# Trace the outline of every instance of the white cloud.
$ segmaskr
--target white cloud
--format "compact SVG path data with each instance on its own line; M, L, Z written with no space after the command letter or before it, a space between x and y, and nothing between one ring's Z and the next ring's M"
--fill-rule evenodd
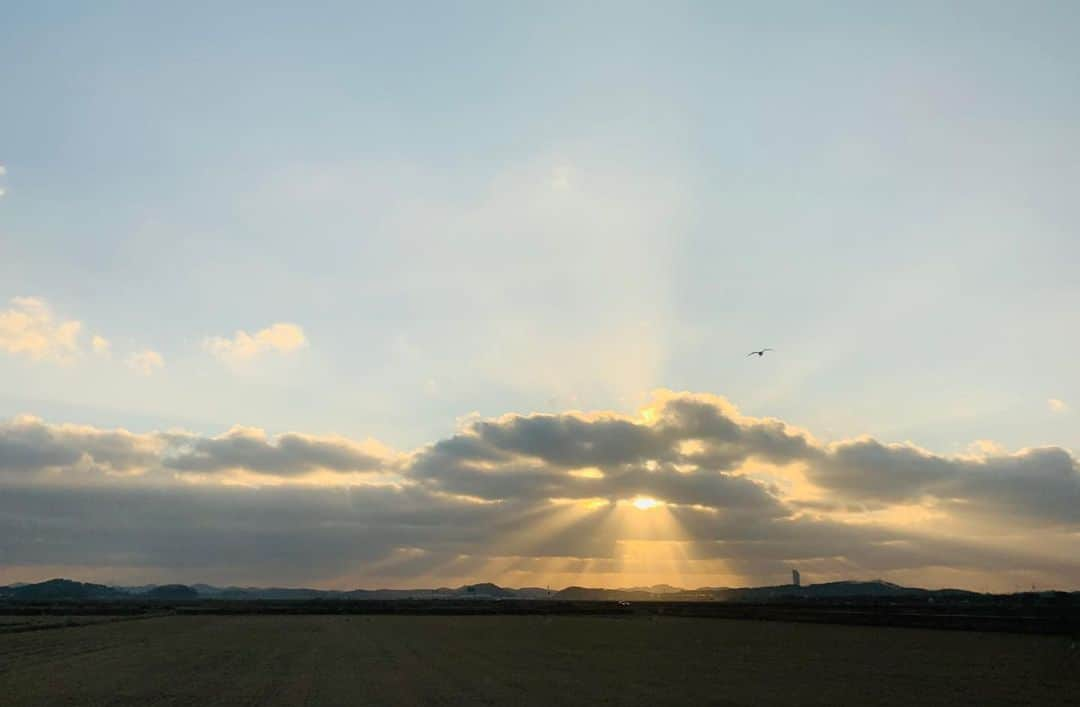
M1 164L0 165L0 177L2 177L6 175L7 174L7 170L5 166Z
M109 356L111 352L111 345L109 341L100 335L94 335L91 340L91 347L94 352L95 353L102 356Z
M56 320L50 307L43 299L31 297L16 297L11 300L11 308L0 311L0 349L16 355L25 355L35 360L70 361L80 353L78 338L82 324L76 320Z
M127 365L139 375L146 376L150 376L156 369L164 368L164 360L161 354L155 351L146 348L145 350L131 354L126 361Z
M1069 409L1068 405L1062 400L1054 398L1050 398L1047 402L1049 408L1052 412L1059 413L1066 413Z
M207 337L204 342L204 348L217 357L230 363L237 363L252 359L266 352L290 353L306 346L308 342L302 328L296 324L279 322L251 334L239 329L232 338L218 337Z
M22 355L36 361L50 361L67 364L79 358L84 352L85 341L81 342L80 337L83 327L81 321L58 318L45 300L34 297L16 297L11 300L10 308L0 311L0 350L15 355ZM141 375L149 375L165 365L161 354L150 349L144 349L130 354L125 360L126 365ZM98 333L90 337L89 350L105 359L112 356L112 343Z

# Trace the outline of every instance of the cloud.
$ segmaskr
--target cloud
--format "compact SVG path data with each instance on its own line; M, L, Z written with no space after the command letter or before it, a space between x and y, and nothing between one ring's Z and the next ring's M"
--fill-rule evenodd
M695 584L776 582L795 563L816 578L865 577L920 578L958 572L974 581L1004 582L1008 572L1026 572L1042 583L1080 587L1080 561L1075 556L1075 536L1080 530L1080 466L1072 453L1052 447L1011 451L984 442L967 455L940 455L917 447L862 438L827 445L780 420L748 417L720 397L661 391L637 415L575 412L468 418L456 433L407 453L374 442L288 431L274 436L256 428L237 427L215 436L176 431L139 433L55 424L24 417L0 425L0 557L19 565L119 564L192 582L195 576L241 581L410 585L422 580L495 579L520 584L545 580L615 585L655 576ZM638 510L631 500L644 496L658 500L652 509Z
M271 438L257 428L235 427L221 436L207 437L181 431L156 432L137 434L121 429L105 430L87 426L50 424L31 416L21 416L0 424L0 472L19 473L24 480L32 475L53 474L50 478L59 478L68 473L82 479L88 469L126 472L138 476L162 478L174 476L174 472L193 472L202 476L242 472L273 477L294 478L318 471L344 473L394 472L401 456L372 440L357 442L341 437L287 433Z
M11 354L24 356L36 361L49 361L65 364L71 364L85 352L80 338L84 325L78 320L56 318L50 305L44 299L33 297L14 297L8 310L0 310L0 350ZM161 353L148 349L130 353L125 360L126 365L141 375L148 376L165 365ZM95 354L104 358L111 358L112 343L100 334L95 334L90 337L89 349Z
M986 515L1005 520L1062 524L1080 529L1080 464L1067 450L1054 447L1021 450L1015 453L994 453L979 457L937 455L909 444L884 444L871 439L839 443L810 464L808 474L811 480L822 488L854 500L894 503L911 503L929 500L950 506L955 513Z
M23 355L35 360L47 360L59 362L70 362L80 354L78 339L83 324L75 320L57 320L48 304L42 299L31 297L14 297L8 310L0 310L0 349L15 355Z
M230 470L243 470L272 475L286 476L301 475L317 469L338 472L361 472L378 471L387 468L389 454L378 444L371 442L364 444L337 437L318 437L289 432L270 441L264 431L255 428L235 427L224 435L211 438L175 435L171 437L170 453L163 461L164 466L175 470L202 472L220 472Z
M56 470L75 470L80 473L91 466L109 471L128 472L144 469L155 464L166 444L154 435L137 435L122 429L103 430L88 426L48 424L33 416L21 416L0 425L0 473L30 474Z
M276 323L252 334L239 329L232 338L216 337L209 337L204 340L204 348L215 356L229 363L238 363L253 359L267 352L290 353L307 346L308 342L301 326L289 323Z
M1050 410L1055 413L1063 413L1068 412L1069 406L1062 400L1054 398L1049 398L1047 403Z
M473 422L462 432L416 454L410 472L445 491L494 500L564 498L628 498L641 494L655 496L673 503L696 504L717 508L754 507L763 512L774 512L778 502L764 483L729 473L750 459L789 461L792 449L805 448L806 441L773 422L746 421L744 426L722 416L705 400L687 396L660 399L660 412L651 419L634 420L610 414L515 415ZM698 443L687 452L684 448L687 440ZM573 473L582 469L596 470L591 474Z
M162 355L155 351L148 349L143 350L129 355L126 361L126 365L133 370L140 376L149 376L153 374L155 370L160 369L164 367L164 360Z
M103 356L109 356L111 352L111 345L109 341L100 335L94 335L91 340L91 347L94 353Z

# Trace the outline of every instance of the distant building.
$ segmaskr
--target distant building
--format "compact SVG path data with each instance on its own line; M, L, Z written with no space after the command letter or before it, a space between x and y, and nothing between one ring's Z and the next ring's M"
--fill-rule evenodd
M792 585L796 587L801 587L801 580L799 571L793 568L792 573Z

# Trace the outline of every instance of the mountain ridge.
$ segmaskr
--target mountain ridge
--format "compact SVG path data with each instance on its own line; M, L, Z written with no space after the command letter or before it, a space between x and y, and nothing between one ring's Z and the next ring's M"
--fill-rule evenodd
M843 599L850 598L958 599L995 595L954 588L929 589L903 586L882 580L841 580L801 586L789 585L731 588L702 587L697 589L686 589L663 584L646 587L608 588L570 586L557 590L534 587L510 588L487 582L440 588L327 590L299 587L217 586L203 583L126 586L87 583L61 578L35 583L22 583L0 586L0 599L14 601L157 600L365 600L454 599L600 601L714 601L759 602Z

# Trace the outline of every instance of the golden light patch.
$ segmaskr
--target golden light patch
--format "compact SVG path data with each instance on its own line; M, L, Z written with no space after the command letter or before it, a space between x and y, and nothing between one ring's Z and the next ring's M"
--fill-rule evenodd
M607 506L610 502L605 498L595 497L597 498L584 498L552 497L547 499L550 505L561 506L571 506L580 507L588 509L594 509Z
M729 472L733 476L737 476L761 483L773 488L784 501L796 500L803 501L826 501L827 497L820 488L811 482L807 475L807 463L799 461L788 464L771 464L756 460L749 460Z
M176 480L193 485L220 486L239 486L252 488L273 487L370 488L389 488L400 489L407 485L407 481L397 474L384 472L337 472L321 470L293 476L285 476L252 471L241 468L235 468L216 473L190 472L177 472L172 475Z
M680 441L677 448L678 453L683 456L697 455L703 453L705 450L705 445L700 439L688 439Z
M971 457L978 459L984 457L996 455L1004 455L1009 452L1003 445L991 440L977 440L968 445L968 450Z
M892 526L924 526L942 522L948 518L946 513L928 504L896 504L885 508L858 513L852 513L841 516L841 520L857 523L882 524Z
M601 479L605 478L604 472L598 468L594 467L587 467L568 471L569 475L579 478L592 479Z
M649 510L661 504L659 501L651 497L639 496L632 499L631 504L639 510Z
M491 499L468 495L443 492L436 491L432 494L438 496L445 498L451 499L465 503L470 503L476 505L495 505L504 502L500 499Z

